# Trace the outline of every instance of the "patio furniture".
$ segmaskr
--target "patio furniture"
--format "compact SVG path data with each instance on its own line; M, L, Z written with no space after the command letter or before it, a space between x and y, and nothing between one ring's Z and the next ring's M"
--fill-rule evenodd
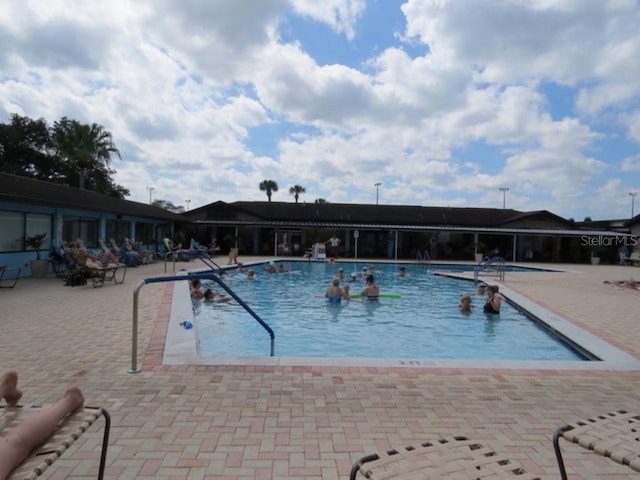
M42 444L32 452L30 456L9 475L8 480L28 479L32 480L43 474L56 460L64 454L100 416L104 417L105 424L102 442L100 461L97 478L101 480L104 476L110 429L110 415L103 407L89 407L85 406L77 410L60 422L56 431ZM24 405L13 407L2 405L0 409L0 427L5 434L29 416L39 411L41 406Z
M594 417L563 426L556 430L553 439L554 448L562 480L566 480L567 476L559 442L561 438L571 443L577 444L584 448L604 457L609 458L615 462L629 467L635 471L640 472L640 415L621 410L617 411Z
M626 262L633 266L638 265L640 266L640 252L633 252L626 260Z
M355 480L359 472L364 478L377 480L386 479L420 480L433 479L474 479L493 480L510 478L524 480L540 480L538 476L528 473L516 462L475 441L463 436L456 436L423 442L419 444L372 454L362 458L353 465L350 475L350 480Z
M0 265L0 288L14 288L16 285L21 275L21 267L9 267L5 265ZM13 278L4 279L4 275L8 272L16 272Z
M85 285L87 279L91 280L92 284L94 288L102 287L105 282L112 281L117 285L123 283L126 276L127 266L110 264L106 267L88 266L87 262L89 255L85 250L75 249L68 249L62 253L61 259L51 257L57 277L65 280L66 285L72 286Z

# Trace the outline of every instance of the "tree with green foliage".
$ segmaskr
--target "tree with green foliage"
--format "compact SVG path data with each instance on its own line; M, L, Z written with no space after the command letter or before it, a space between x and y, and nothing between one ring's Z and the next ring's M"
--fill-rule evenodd
M60 121L56 121L53 128L52 141L57 154L69 165L70 169L78 174L78 187L85 190L85 180L90 171L102 167L108 167L112 155L121 156L113 141L111 133L105 130L103 126L94 123L90 125L63 117Z
M10 124L0 123L0 171L13 174L74 187L83 186L87 189L118 198L123 198L129 195L129 190L114 183L112 177L115 171L107 167L112 154L119 155L110 134L97 124L83 125L74 120L70 120L65 117L51 129L44 119L35 120L12 113Z
M156 199L151 202L151 205L170 211L174 213L184 213L185 210L183 206L177 206L170 201L160 199Z
M314 203L319 204L321 204L328 203L326 199L322 198L317 198Z
M265 180L259 184L259 189L262 191L266 192L267 198L268 196L268 201L271 202L271 200L273 192L279 191L278 190L278 186L276 182L272 180Z
M48 126L44 119L35 120L12 113L10 124L0 123L0 171L11 174L49 181L56 181L61 177L60 173L55 174L56 168L55 162L51 155L51 143Z
M299 185L295 185L292 187L290 187L289 192L292 196L294 194L295 202L298 203L299 195L304 193L307 192L305 188Z

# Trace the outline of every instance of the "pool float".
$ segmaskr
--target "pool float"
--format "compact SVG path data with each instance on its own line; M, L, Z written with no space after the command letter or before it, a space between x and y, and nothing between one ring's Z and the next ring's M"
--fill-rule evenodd
M396 293L382 293L377 296L380 298L400 298L401 296L400 294ZM363 295L359 293L354 293L356 294L350 294L350 297L355 298L361 298L364 296Z
M358 302L362 302L362 300L358 298L354 298L356 295L350 295L349 294L349 298L343 298L344 301L350 301L350 300ZM318 298L327 299L327 297L325 295L321 294L316 294L315 297ZM358 296L360 297L362 295L357 295Z

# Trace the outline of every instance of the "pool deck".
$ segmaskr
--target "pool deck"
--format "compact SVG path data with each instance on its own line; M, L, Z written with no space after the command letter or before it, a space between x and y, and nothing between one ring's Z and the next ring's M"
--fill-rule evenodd
M559 478L551 443L552 432L560 425L618 409L640 412L640 368L633 367L640 358L639 292L603 284L604 280L640 279L640 268L627 266L543 265L568 271L564 272L507 273L503 287L621 350L628 358L627 368L595 368L587 361L582 368L502 368L496 365L415 365L410 368L378 366L320 365L163 365L164 343L171 316L173 284L148 284L140 289L138 361L139 373L130 374L133 292L143 279L165 275L163 263L128 270L124 285L65 287L58 278L22 278L14 289L0 289L1 369L18 369L25 401L48 403L58 398L69 383L82 387L89 405L102 405L111 412L113 424L107 463L106 479L347 479L351 464L364 454L452 434L466 435L519 460L527 470L548 478ZM93 427L46 474L50 479L87 478L97 474L101 430ZM574 446L564 446L569 478L636 478L632 471ZM202 263L178 263L177 268L201 269ZM244 263L258 258L240 257Z

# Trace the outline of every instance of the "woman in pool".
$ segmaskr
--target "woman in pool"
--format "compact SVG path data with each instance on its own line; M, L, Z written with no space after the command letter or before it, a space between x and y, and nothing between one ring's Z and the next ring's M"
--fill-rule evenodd
M340 280L336 278L332 280L332 284L327 290L325 294L325 298L327 298L329 304L336 305L340 304L342 298L349 299L349 297L339 285Z
M489 285L486 290L487 290L487 301L483 308L484 313L493 314L499 314L501 306L502 301L504 298L499 292L499 287L496 285Z
M374 275L370 274L366 277L366 285L364 289L360 294L369 301L378 301L380 292L379 287L375 283Z

